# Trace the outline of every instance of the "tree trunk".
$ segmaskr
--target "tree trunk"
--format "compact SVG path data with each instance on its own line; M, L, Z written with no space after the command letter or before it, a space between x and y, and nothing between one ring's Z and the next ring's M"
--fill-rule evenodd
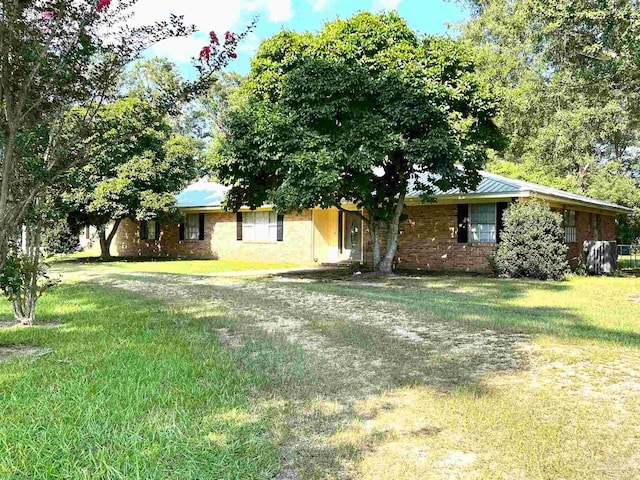
M371 220L370 225L371 244L372 250L372 257L373 267L375 271L380 263L381 255L381 250L380 227L380 222L375 220Z
M15 318L24 326L31 326L35 320L36 304L39 297L38 286L38 280L41 273L40 269L41 253L41 224L37 222L33 229L27 228L24 231L23 253L26 257L26 261L23 265L21 292L13 301L13 309Z
M380 261L375 269L376 273L387 274L392 274L393 262L397 251L400 221L404 207L404 203L406 194L406 183L399 196L393 212L391 220L387 225L386 250L384 257Z
M110 253L110 248L111 244L119 226L121 219L116 219L111 230L107 236L106 231L107 225L104 225L99 228L99 239L101 251L100 257L102 261L109 261L113 258Z

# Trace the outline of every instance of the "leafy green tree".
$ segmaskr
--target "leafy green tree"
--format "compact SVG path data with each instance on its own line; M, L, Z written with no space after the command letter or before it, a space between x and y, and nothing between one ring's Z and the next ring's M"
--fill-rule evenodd
M48 186L57 185L68 170L93 158L95 145L102 134L93 120L107 102L117 95L117 80L125 65L140 57L148 47L165 38L190 35L194 29L184 25L180 17L171 16L169 20L143 26L131 26L131 9L135 1L118 2L89 0L53 2L7 0L0 4L0 102L1 109L0 124L0 267L9 246L9 241L39 191ZM244 34L229 34L223 43L211 34L210 42L202 48L199 59L194 60L201 73L194 81L183 82L172 96L177 99L184 98L207 89L217 71L235 57L234 50ZM68 111L73 106L82 108L85 115L73 117L74 127L70 129Z
M26 234L32 238L41 239L40 225L28 220L28 215L42 199L45 191L56 197L67 183L64 178L71 170L86 164L99 154L111 132L101 129L101 112L105 106L119 96L117 81L124 67L141 56L148 47L167 38L192 34L195 28L184 25L181 17L171 15L169 19L151 25L135 26L131 23L132 9L136 1L113 2L109 0L50 1L46 0L0 0L0 161L0 275L9 274L4 269L7 259L28 254L31 263L12 262L13 267L25 268L24 274L11 276L18 281L33 282L27 278L32 274L39 276L44 267L39 261L39 255L30 255L40 247L26 249L14 241L22 225L33 226L35 230ZM229 32L222 43L212 31L194 63L200 74L193 80L182 82L170 99L180 102L208 89L216 72L237 56L234 51L248 30L238 35ZM30 295L27 310L35 311L34 295ZM162 107L169 113L173 107L172 102L165 102Z
M106 107L101 114L101 121L108 125L109 137L105 138L105 148L86 165L71 171L68 176L69 190L63 197L76 223L82 225L94 225L98 227L102 259L110 260L110 246L122 220L128 218L143 220L170 214L175 203L175 195L198 176L198 153L195 140L189 137L173 133L172 129L156 106L147 101L134 98L121 100ZM107 228L109 222L113 222L109 234Z
M348 20L329 22L318 34L283 32L262 43L252 65L252 70L224 118L222 139L216 169L217 178L231 187L226 199L226 207L234 210L245 204L253 208L269 202L279 211L298 210L317 206L342 208L343 198L353 202L363 211L362 216L371 233L374 265L378 272L391 272L409 181L415 180L416 189L429 199L434 186L470 188L480 179L476 171L485 163L488 148L502 148L504 139L491 120L496 113L496 102L487 84L480 82L475 72L472 53L465 45L450 39L420 36L406 26L406 22L395 13L377 15L361 13ZM380 228L383 224L387 227L386 252L381 255ZM431 180L423 184L416 180L419 173L426 173Z
M578 0L560 0L556 3L537 0L483 0L472 1L476 13L463 29L463 38L476 45L480 75L497 87L501 100L501 114L496 122L510 139L510 147L487 164L490 170L619 203L640 209L640 105L637 88L640 69L632 67L639 61L637 38L639 24L638 10L632 1L608 2L593 2ZM609 183L613 188L600 188Z

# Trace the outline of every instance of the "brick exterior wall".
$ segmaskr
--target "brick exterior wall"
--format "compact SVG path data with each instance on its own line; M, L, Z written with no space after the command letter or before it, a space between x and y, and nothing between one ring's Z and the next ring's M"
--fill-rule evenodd
M278 263L313 264L312 251L312 233L311 210L298 215L286 215L284 219L284 233L282 242L253 242L236 240L236 213L220 212L205 213L205 240L179 240L179 224L161 224L160 229L160 240L140 240L139 223L131 220L126 220L121 223L112 245L112 254L119 256L155 256L182 257Z
M179 240L179 226L175 224L162 224L160 240L139 240L139 223L129 220L123 221L112 245L112 254L120 256L155 256L184 257L313 265L313 241L314 229L311 210L298 215L286 215L284 222L284 242L253 242L236 240L236 217L234 213L210 212L205 214L205 240ZM457 243L457 204L430 204L406 206L408 220L401 225L397 257L398 267L431 270L466 272L487 272L489 268L488 257L497 247L492 243ZM583 241L595 239L592 224L593 212L576 210L577 242L570 244L569 258L572 266L576 266ZM601 213L601 240L613 241L616 237L615 216ZM365 263L371 264L371 247L368 232L365 227ZM562 208L556 207L555 211L562 212ZM322 262L328 259L318 259Z
M584 241L589 240L595 240L596 236L593 226L593 219L596 214L591 212L576 210L576 242L569 244L569 261L572 268L574 268L578 265ZM616 224L615 217L611 215L605 215L600 213L600 240L607 241L616 241ZM563 211L559 210L560 214Z
M441 271L474 272L482 273L490 271L488 257L496 248L496 243L457 243L457 204L433 204L431 205L407 206L405 211L409 219L401 225L396 257L398 268L409 268ZM583 241L595 239L595 234L592 230L592 217L594 213L576 210L577 243L569 244L569 261L574 268L577 264ZM601 213L601 240L614 241L616 237L615 217ZM365 263L371 264L371 246L368 231L365 230ZM561 209L553 209L562 213Z
M469 243L464 244L457 241L457 205L453 204L443 205L430 205L408 206L404 209L409 218L401 226L396 257L398 268L405 268L444 271L487 272L489 268L487 257L496 248L494 243L473 244ZM371 263L371 246L368 232L366 232L365 243L365 262Z

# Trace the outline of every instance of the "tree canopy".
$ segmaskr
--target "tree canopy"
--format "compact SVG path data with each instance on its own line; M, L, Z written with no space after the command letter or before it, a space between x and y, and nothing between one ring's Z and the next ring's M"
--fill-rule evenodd
M492 120L496 113L496 101L488 85L477 78L472 51L465 44L451 39L417 35L396 13L375 15L363 12L350 19L330 22L317 34L282 32L262 43L252 63L251 71L223 120L224 137L221 143L216 170L219 180L232 187L226 199L226 208L237 209L244 205L254 208L266 203L281 211L299 210L316 206L342 208L342 200L352 201L361 210L372 235L375 265L382 271L390 270L396 247L398 229L409 182L413 181L417 190L429 198L434 186L471 188L478 180L477 170L483 166L489 148L502 148L504 140ZM386 255L381 259L378 232L381 224L388 226Z
M640 102L638 86L640 79L640 49L636 40L640 34L640 12L634 2L627 0L616 2L591 2L579 0L562 0L550 3L539 0L485 0L471 2L475 7L475 15L463 28L462 36L477 47L479 72L497 88L501 101L501 114L496 121L510 140L509 148L488 164L488 168L496 172L557 187L633 207L640 208Z
M151 102L134 98L127 98L106 106L101 113L100 122L109 135L105 140L105 147L87 165L71 170L68 176L69 190L63 197L77 224L98 226L103 240L103 258L109 258L109 246L121 220L128 218L146 220L171 213L175 204L175 195L198 176L198 152L195 140L190 137L175 133L165 118ZM108 237L104 237L106 226L109 221L114 221L114 225Z

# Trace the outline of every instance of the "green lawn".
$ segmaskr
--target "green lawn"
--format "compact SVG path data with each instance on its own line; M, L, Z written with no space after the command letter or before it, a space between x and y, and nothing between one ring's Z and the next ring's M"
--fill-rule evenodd
M61 478L272 478L287 465L284 478L343 478L404 480L422 478L555 478L589 480L640 477L640 278L573 278L561 283L454 276L395 277L387 279L321 271L286 273L274 278L236 278L186 275L138 274L156 263L125 263L121 266L89 264L72 278L85 278L91 283L64 285L43 298L42 319L63 321L57 328L0 329L0 344L26 344L54 350L47 355L24 357L0 363L0 477ZM193 262L166 262L174 273L193 272ZM75 263L55 266L69 278Z
M161 302L144 300L131 294L93 285L65 285L45 296L41 303L41 321L63 321L58 327L0 328L0 344L37 345L45 355L16 358L0 364L0 478L234 478L271 478L277 470L279 458L266 429L268 423L251 409L251 392L266 381L263 373L248 366L240 371L229 352L219 346L210 322L196 321L166 308ZM2 317L9 317L8 304L1 303Z

